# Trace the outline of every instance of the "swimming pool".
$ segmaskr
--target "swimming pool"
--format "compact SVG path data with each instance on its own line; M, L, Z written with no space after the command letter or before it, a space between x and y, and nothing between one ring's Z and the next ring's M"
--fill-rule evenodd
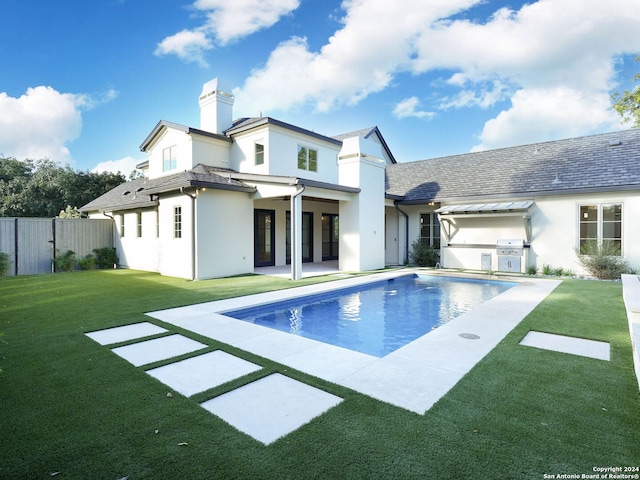
M356 287L238 310L225 312L226 316L327 343L374 356L383 357L512 287L518 283L412 274Z

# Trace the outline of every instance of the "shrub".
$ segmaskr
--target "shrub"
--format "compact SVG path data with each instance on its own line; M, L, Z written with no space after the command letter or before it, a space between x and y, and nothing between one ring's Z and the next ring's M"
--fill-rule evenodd
M553 269L550 265L546 264L543 264L542 271L543 275L552 275L553 273Z
M589 274L599 279L619 279L621 275L629 270L629 265L620 254L620 249L610 242L603 242L603 245L588 244L581 249L577 250L578 257L581 264Z
M75 267L77 262L76 261L75 252L68 250L65 254L61 255L57 249L56 252L56 256L53 261L55 271L59 271L66 272L73 270Z
M3 252L0 252L0 276L4 276L7 275L9 269L10 263L8 254Z
M428 240L423 239L419 239L412 242L410 257L412 263L419 266L428 267L434 267L439 260L440 251L429 244Z
M531 264L533 265L528 265L526 269L526 273L529 275L535 275L538 273L538 269L537 265L535 265Z
M561 277L560 276L566 275L565 274L565 272L563 268L562 267L558 267L553 269L553 275Z
M79 266L81 270L90 270L95 268L95 266L96 260L94 256L90 254L88 254L77 262Z
M118 265L118 258L116 254L116 249L112 247L105 247L101 248L92 250L96 255L96 263L97 268L108 269L114 268L114 265Z

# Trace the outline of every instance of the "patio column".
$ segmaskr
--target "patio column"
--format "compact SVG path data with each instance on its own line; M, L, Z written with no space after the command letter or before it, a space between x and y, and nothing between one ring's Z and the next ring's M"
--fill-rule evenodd
M299 185L299 187L294 194L291 195L291 280L298 280L302 278L302 194L305 188L304 185Z

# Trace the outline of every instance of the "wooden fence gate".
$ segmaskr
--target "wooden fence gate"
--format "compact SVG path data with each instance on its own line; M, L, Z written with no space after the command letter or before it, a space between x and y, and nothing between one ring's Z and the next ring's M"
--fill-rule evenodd
M78 259L92 253L95 248L114 247L113 228L112 220L108 219L25 218L10 218L2 217L0 221L0 251L8 254L10 265L7 275L26 275L52 272L52 261L56 252L63 254L69 250L73 251Z

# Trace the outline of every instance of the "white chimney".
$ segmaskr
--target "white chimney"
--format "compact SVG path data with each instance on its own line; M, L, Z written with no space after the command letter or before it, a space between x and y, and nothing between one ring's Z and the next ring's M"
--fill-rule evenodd
M202 92L199 98L199 102L201 113L200 129L222 135L224 131L232 126L234 97L227 85L222 82L217 78L214 79L204 84Z

